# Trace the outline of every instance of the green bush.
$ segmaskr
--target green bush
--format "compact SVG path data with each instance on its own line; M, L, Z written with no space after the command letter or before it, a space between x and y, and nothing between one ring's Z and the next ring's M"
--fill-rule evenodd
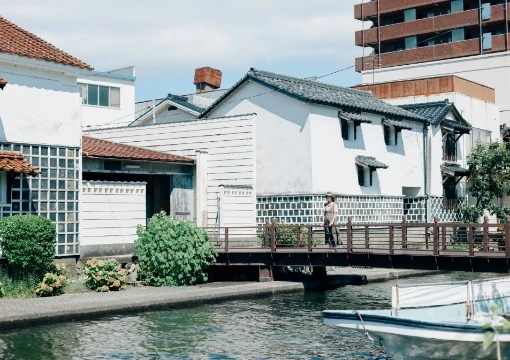
M146 229L139 225L137 230L138 238L135 242L135 253L139 258L139 263L141 270L140 278L151 286L175 286L192 285L208 281L207 270L216 258L216 252L210 243L206 232L198 227L192 222L177 221L162 212L153 216Z
M297 247L297 227L278 227L283 224L278 223L276 229L276 247ZM300 227L300 247L308 247L308 227ZM265 248L266 244L265 233L263 232L258 235L261 246ZM312 237L312 246L316 248L319 244L319 239ZM271 243L271 232L273 228L269 227L268 240L269 247Z
M7 217L0 222L0 245L3 255L7 260L11 274L18 278L30 274L37 276L41 276L51 269L55 253L56 237L55 225L49 219L34 215L18 215L11 217Z
M92 259L87 261L85 269L86 285L89 289L99 292L117 291L125 289L126 273L116 259L102 260Z
M53 273L47 273L44 277L40 285L35 291L36 295L41 297L48 296L57 296L63 293L63 290L66 279L66 276L62 275L58 275Z

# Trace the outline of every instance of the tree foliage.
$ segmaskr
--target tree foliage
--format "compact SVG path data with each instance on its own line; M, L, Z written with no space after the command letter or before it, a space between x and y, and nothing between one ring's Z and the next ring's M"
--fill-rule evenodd
M510 196L510 150L507 143L491 142L493 143L485 144L478 143L472 150L468 159L468 165L471 173L468 188L470 195L476 198L476 205L464 206L460 208L464 222L478 222L486 209L492 215L496 215L498 219L503 220L505 216L510 215L510 209L498 206L495 201L506 196Z
M56 238L56 231L55 226L49 219L34 215L19 215L11 217L7 217L0 222L0 245L3 255L7 260L11 272L17 277L31 274L42 277L47 271L52 269L55 252Z
M276 227L276 231L275 238L277 247L297 247L298 244L297 239L297 227L280 227L285 224L278 223ZM308 228L304 226L300 228L300 247L308 247ZM261 246L264 247L266 246L266 236L265 232L261 232L258 236ZM272 226L270 226L268 229L268 244L270 247L271 241ZM312 246L317 247L320 241L316 238L312 238Z
M175 286L192 285L206 282L208 278L207 269L215 261L217 254L211 244L205 231L197 227L195 223L188 221L177 221L162 212L153 216L146 228L139 226L137 230L138 238L135 242L135 253L138 257L141 270L141 279L154 286Z

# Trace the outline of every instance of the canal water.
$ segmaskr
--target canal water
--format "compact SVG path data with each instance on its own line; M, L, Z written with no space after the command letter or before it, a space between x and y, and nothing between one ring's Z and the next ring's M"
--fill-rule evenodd
M403 279L363 286L349 286L330 291L289 294L250 300L242 300L202 306L194 308L106 317L94 320L47 325L16 331L0 333L0 359L32 360L47 359L391 359L383 351L360 334L328 328L322 325L321 311L327 309L377 309L390 307L391 286L398 283L422 283L463 280L495 276L492 274L451 273Z

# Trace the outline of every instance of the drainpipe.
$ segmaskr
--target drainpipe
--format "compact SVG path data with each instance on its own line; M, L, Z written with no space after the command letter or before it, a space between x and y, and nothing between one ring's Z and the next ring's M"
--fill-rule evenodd
M479 33L480 45L480 54L483 54L483 43L482 24L482 7L481 0L479 0L479 27L480 35Z
M424 124L423 133L423 161L424 183L424 187L425 209L425 222L428 222L429 217L428 212L428 155L427 157L428 150L428 145L427 147L428 139L428 132L429 128L428 124Z
M506 29L505 34L505 48L507 52L509 50L508 35L509 30L508 21L509 21L508 16L508 0L505 0L505 25Z
M424 179L424 183L425 217L425 223L429 223L428 202L428 155L427 157L428 151L428 132L429 128L426 122L423 129L423 159ZM425 241L426 249L430 248L429 247L429 238L428 229L426 226L425 231Z

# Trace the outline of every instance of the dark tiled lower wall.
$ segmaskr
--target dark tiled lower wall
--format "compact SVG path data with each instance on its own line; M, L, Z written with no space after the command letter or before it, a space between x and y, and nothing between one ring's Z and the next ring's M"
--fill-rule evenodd
M346 223L349 216L352 216L354 223L378 223L401 222L404 214L409 222L425 222L425 199L421 197L362 196L341 196L336 198L339 209L338 223ZM269 196L257 197L257 224L264 224L274 218L279 222L293 224L317 224L322 222L322 213L325 202L324 196L312 195L302 196ZM436 215L442 222L453 222L461 220L459 210L449 210L444 208L442 197L430 197L431 220ZM459 199L459 205L464 204L465 199Z
M68 255L79 255L79 216L78 202L80 171L80 150L76 148L22 144L1 143L1 150L20 152L24 154L25 159L42 171L39 175L33 177L18 173L10 182L10 194L8 203L0 205L0 217L3 218L14 215L30 213L37 214L47 218L56 224L57 236L57 243L56 254L61 256Z
M325 203L324 195L304 195L302 196L279 196L257 197L257 224L263 224L275 217L278 222L290 223L309 224L322 223L322 214ZM353 222L360 223L374 223L397 222L402 220L403 212L402 197L370 196L340 196L335 199L339 209L338 223L346 223L349 216L352 216Z

